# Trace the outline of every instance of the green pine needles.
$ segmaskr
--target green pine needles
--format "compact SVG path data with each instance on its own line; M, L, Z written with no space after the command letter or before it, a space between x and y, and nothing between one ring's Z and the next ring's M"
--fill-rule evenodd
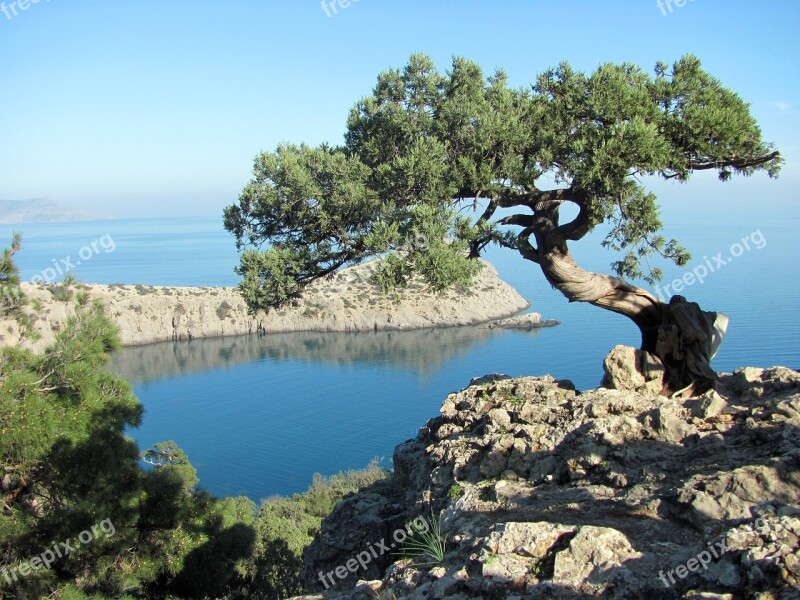
M235 203L224 210L224 223L240 250L241 291L251 309L279 306L298 297L306 285L342 267L375 257L383 260L376 280L384 290L407 283L413 273L421 275L435 290L469 282L476 268L474 260L490 245L505 247L540 265L548 279L572 300L595 299L603 290L581 290L559 279L566 273L560 259L570 260L567 243L580 240L602 222L612 226L603 244L623 255L611 265L616 275L653 282L661 277L660 269L649 265L651 255L684 265L690 257L680 244L661 235L662 224L655 196L642 185L648 175L684 182L696 171L714 170L721 180L762 170L775 177L783 162L778 152L764 141L747 103L702 69L699 59L687 55L670 66L658 62L652 75L633 64L603 64L591 73L580 73L565 62L540 74L529 88L512 88L502 69L487 76L478 64L458 56L446 72L439 71L427 55L414 54L403 68L381 72L372 93L358 101L348 114L343 146L283 144L256 157L252 178ZM578 216L562 224L559 208L570 204ZM576 272L576 282L588 279Z
M12 238L10 246L4 249L0 258L0 315L6 315L13 314L21 308L25 302L25 297L20 287L19 271L14 261L14 256L21 248L21 244L22 238L20 233L14 232Z

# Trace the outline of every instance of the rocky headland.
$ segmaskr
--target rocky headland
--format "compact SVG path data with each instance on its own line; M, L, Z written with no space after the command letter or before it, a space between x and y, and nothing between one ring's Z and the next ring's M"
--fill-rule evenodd
M636 351L618 346L606 364L606 387L579 392L571 383L546 376L514 379L496 374L475 380L469 387L446 397L440 415L423 426L417 437L395 448L393 475L340 502L305 553L304 581L313 599L453 599L614 598L797 599L800 592L800 373L783 367L764 369L747 368L720 376L719 387L700 397L679 400L658 395L651 380L623 371ZM442 560L403 558L396 532L420 517L440 524L445 550Z
M440 293L431 290L420 279L412 280L408 286L386 295L370 280L376 263L371 262L341 270L325 280L316 281L293 306L251 314L236 288L196 288L114 284L110 285L62 284L48 286L23 284L23 290L30 301L24 310L30 317L39 339L25 336L23 328L12 317L0 321L0 346L17 345L39 350L49 344L73 312L77 294L102 302L119 329L122 344L128 346L163 341L262 333L307 331L333 331L346 332L406 330L480 324L515 315L529 306L528 302L509 285L500 279L495 269L486 262L469 288L456 288ZM533 314L532 319L539 323L542 317Z
M77 209L59 204L47 198L37 198L18 201L0 200L0 224L51 223L111 219L110 215Z

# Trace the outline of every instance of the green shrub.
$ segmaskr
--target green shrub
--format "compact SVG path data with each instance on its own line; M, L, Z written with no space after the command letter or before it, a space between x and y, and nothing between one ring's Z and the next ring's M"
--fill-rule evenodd
M229 303L227 301L223 301L216 309L216 313L219 319L226 319L232 314L233 310L233 306Z
M265 500L255 521L256 547L253 558L249 565L246 589L248 593L261 598L283 598L303 593L300 577L303 550L308 546L319 529L322 521L345 496L387 476L387 472L378 465L378 461L374 460L363 470L350 471L327 477L315 473L310 487L306 492L288 497L273 497Z
M15 254L21 247L21 235L15 231L12 237L11 245L7 248L5 248L0 256L0 315L12 315L16 312L25 304L26 298L20 287L20 283L19 272L13 258Z
M49 291L56 300L62 302L70 302L74 296L74 291L73 287L77 281L73 275L69 274L64 279L61 284L54 285L49 287Z
M448 497L454 499L459 497L464 494L464 490L462 486L457 483L453 483L450 487L448 491Z
M106 370L108 354L119 346L116 330L98 302L79 307L50 346L40 356L14 346L0 350L0 476L4 481L4 505L0 517L0 565L18 565L55 540L66 540L105 520L113 524L113 533L86 546L49 570L42 569L12 582L2 581L0 596L14 598L126 598L220 598L241 587L255 546L254 503L241 497L221 501L198 489L194 469L175 443L161 443L142 455L155 465L151 470L141 470L138 447L127 435L128 428L139 426L142 410L129 385ZM28 494L37 496L36 511L29 505Z
M135 289L139 295L147 295L155 293L155 288L152 286L147 286L139 284L135 285Z

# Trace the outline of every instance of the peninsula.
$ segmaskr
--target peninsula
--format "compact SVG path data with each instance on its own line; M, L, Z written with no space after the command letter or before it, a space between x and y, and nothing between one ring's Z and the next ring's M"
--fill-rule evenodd
M342 270L311 285L295 305L250 314L237 288L205 287L198 288L111 284L34 285L23 284L22 289L30 301L24 310L30 315L38 340L24 335L19 323L10 318L0 319L0 346L16 345L39 351L48 345L74 311L75 300L80 293L87 300L98 300L104 304L110 317L118 325L122 345L130 346L170 340L183 341L201 338L273 332L316 331L334 331L347 332L418 329L480 324L512 316L529 307L529 303L512 287L500 279L492 265L482 261L483 267L468 288L455 288L441 293L430 290L421 280L412 280L407 287L385 295L370 279L376 263L369 262Z
M110 215L82 210L58 204L47 198L36 198L27 200L14 201L8 200L0 200L0 224L54 223L111 219Z

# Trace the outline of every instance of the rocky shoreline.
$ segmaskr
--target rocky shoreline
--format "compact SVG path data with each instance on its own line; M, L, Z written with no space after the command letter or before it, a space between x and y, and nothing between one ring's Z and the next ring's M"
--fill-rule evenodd
M482 326L489 329L514 329L527 330L546 327L551 327L561 324L556 320L542 320L541 314L535 313L529 313L527 314L514 316L493 321Z
M580 392L569 382L547 376L512 378L496 374L476 379L471 386L446 398L438 416L422 427L417 437L395 448L393 475L345 499L334 509L305 553L303 578L311 600L422 599L681 598L785 600L798 598L800 576L800 373L781 367L766 369L747 368L721 376L718 389L698 398L675 400L647 391L602 388ZM357 563L366 549L388 544L405 524L421 517L439 523L445 548L441 559L418 561L388 552Z
M46 286L23 284L23 290L30 301L24 310L30 316L39 339L26 338L17 322L9 317L0 321L0 346L24 346L37 352L53 341L54 335L74 312L75 299L81 294L103 303L119 329L123 346L140 345L169 340L183 341L202 338L265 333L308 331L327 331L350 332L423 329L488 323L515 315L529 307L529 303L509 285L500 279L495 269L483 260L483 267L469 288L454 289L441 293L432 292L420 279L412 280L406 288L387 295L382 293L370 280L376 263L371 262L341 270L329 278L315 282L294 306L249 315L237 288L195 288L114 284L110 285L63 284ZM542 319L533 313L528 319L527 326L536 326Z

